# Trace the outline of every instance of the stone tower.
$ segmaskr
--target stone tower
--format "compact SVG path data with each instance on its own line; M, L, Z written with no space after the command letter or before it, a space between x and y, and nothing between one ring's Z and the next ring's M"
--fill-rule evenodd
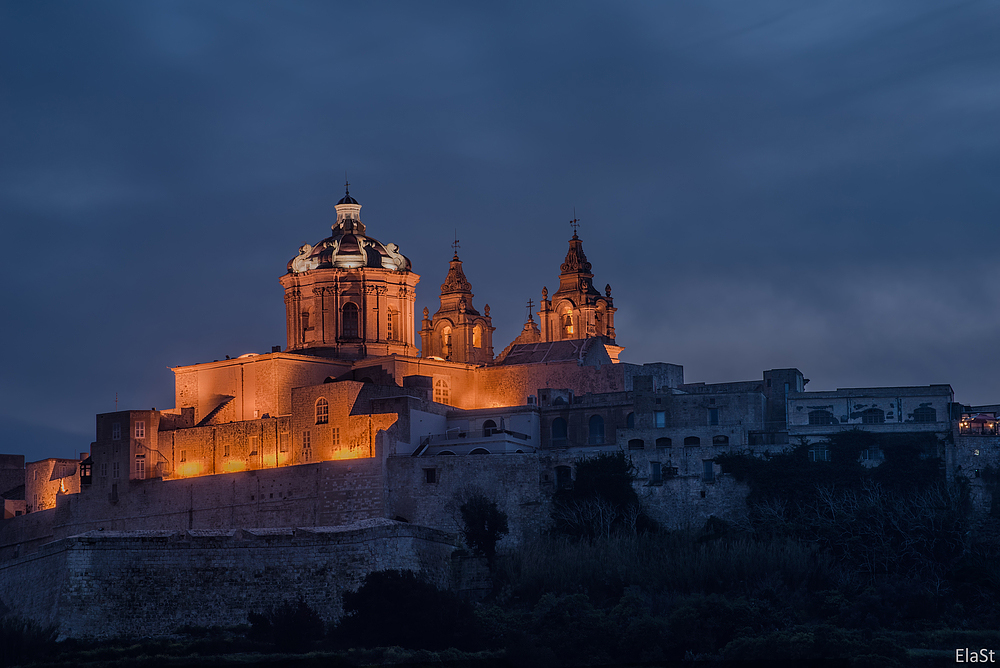
M360 205L348 192L336 205L336 221L332 228L332 235L314 245L304 244L287 266L288 273L279 279L285 290L287 336L287 351L354 360L365 357L395 354L416 357L414 315L415 289L420 277L411 271L411 264L394 243L384 244L366 235L366 228L360 218Z
M543 288L539 311L541 341L546 342L597 337L603 340L614 361L621 349L615 344L614 309L610 285L606 285L604 296L594 288L591 267L583 250L582 241L574 230L565 260L561 266L559 287L550 300L547 288Z
M471 286L465 275L456 249L445 282L441 285L440 307L431 319L427 316L429 311L425 308L420 332L423 358L431 357L472 364L490 364L493 360L492 334L495 328L491 324L489 304L484 307L484 314L480 314L473 306Z

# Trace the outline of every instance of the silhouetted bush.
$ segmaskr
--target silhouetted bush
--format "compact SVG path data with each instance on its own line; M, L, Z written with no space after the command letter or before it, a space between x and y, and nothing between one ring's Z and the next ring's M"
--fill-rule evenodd
M332 639L339 645L364 647L397 646L413 649L439 650L451 647L464 650L475 650L484 648L486 644L485 636L471 605L458 598L454 593L440 590L432 584L421 579L411 571L383 571L370 573L357 592L346 592L343 597L345 616L331 632Z
M325 626L319 615L300 598L297 602L285 602L266 614L251 612L248 616L250 628L248 636L252 641L273 643L278 650L292 652L301 652L309 650L316 641L323 638Z
M43 626L33 621L13 615L5 615L0 620L0 666L10 666L19 664L45 656L54 648L57 631L55 626Z
M480 493L474 493L459 507L463 523L462 535L465 542L472 549L487 558L488 562L492 565L496 555L496 546L498 541L509 532L507 515L499 509L496 503Z

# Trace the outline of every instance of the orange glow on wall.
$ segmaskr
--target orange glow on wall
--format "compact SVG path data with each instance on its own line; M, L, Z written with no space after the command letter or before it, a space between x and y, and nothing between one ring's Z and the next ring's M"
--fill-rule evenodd
M184 477L197 476L203 474L203 465L199 462L190 462L178 465L175 473L177 476Z
M226 472L234 472L241 471L246 469L246 463L240 460L231 460L225 463L224 470Z

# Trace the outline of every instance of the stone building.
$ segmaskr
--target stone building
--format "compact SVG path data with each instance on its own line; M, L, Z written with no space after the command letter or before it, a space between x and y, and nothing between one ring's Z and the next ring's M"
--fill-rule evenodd
M710 384L685 382L682 366L667 363L631 364L620 361L610 284L599 292L579 234L573 232L554 294L543 288L536 321L531 313L519 336L495 356L489 305L478 311L462 261L454 253L440 292L440 309L421 318L418 357L414 305L419 276L395 243L384 244L369 236L357 202L348 192L338 203L330 237L300 247L279 280L285 292L287 341L284 349L174 368L175 407L159 410L130 410L98 415L96 437L82 461L48 459L23 467L25 514L0 524L0 557L26 553L49 541L92 530L224 530L242 528L329 526L379 518L397 519L448 531L457 530L456 502L473 489L495 498L511 519L511 541L545 526L550 495L573 480L577 460L597 452L625 451L636 468L635 486L654 517L667 526L699 526L710 516L739 512L746 491L720 470L714 459L725 452L780 450L802 439L818 444L813 458L823 460L822 440L835 432L856 427L889 432L933 432L962 449L978 450L960 439L996 438L996 411L966 414L960 428L952 391L947 385L806 392L804 375L795 368L765 370L759 380ZM949 452L949 473L977 468L966 454Z

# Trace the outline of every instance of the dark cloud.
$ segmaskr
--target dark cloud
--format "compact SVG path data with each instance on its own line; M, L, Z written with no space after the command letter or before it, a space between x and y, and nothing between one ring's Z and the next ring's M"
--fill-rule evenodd
M422 276L417 305L434 308L456 230L478 305L491 303L498 351L521 329L527 300L556 285L574 206L598 285L613 284L624 360L683 363L690 381L758 378L764 368L798 366L812 381L809 388L951 382L961 402L1000 401L994 381L998 273L990 244L998 209L999 10L987 3L627 3L526 3L493 7L450 4L111 2L63 5L0 2L0 210L4 369L0 377L0 449L37 456L86 448L96 412L113 410L116 391L124 407L172 406L171 367L284 344L283 305L277 278L298 245L325 237L346 168L372 235L399 244Z

